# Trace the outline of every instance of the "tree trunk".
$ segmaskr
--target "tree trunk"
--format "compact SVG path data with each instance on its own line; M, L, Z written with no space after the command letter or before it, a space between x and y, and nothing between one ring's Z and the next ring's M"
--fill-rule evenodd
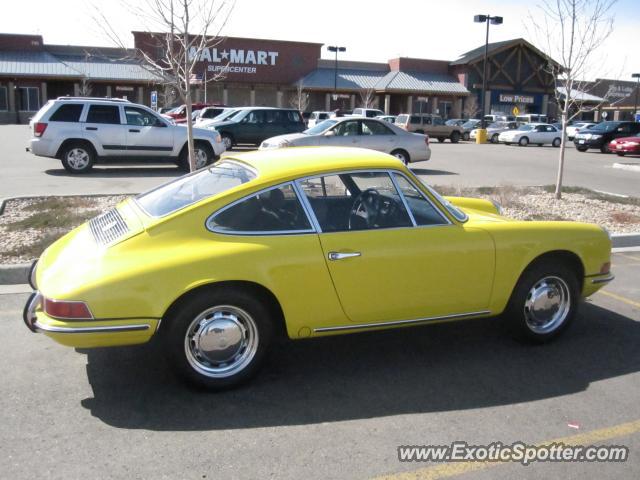
M558 169L556 183L555 193L555 197L558 201L562 196L562 190L563 172L565 159L566 139L566 130L568 119L568 107L569 103L565 98L565 103L563 107L562 114L562 132L561 143L559 153Z

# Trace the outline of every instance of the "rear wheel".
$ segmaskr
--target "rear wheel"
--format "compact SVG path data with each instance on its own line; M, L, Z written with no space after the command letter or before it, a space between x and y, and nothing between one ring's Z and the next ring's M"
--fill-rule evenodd
M401 160L403 164L408 165L410 160L409 155L403 150L399 150L399 149L391 152L391 156L392 155Z
M493 134L491 138L491 143L498 143L499 141L499 134Z
M65 146L61 152L60 156L62 164L66 171L74 174L87 173L92 169L95 159L95 153L93 148L82 142L74 142Z
M586 147L576 147L576 148L578 151L583 153L587 151L589 149Z
M187 381L199 387L215 390L232 388L248 380L257 372L265 355L272 336L273 325L268 308L254 297L240 290L232 289L222 289L203 292L178 307L165 319L168 324L163 334L167 353L172 364L180 376Z
M516 286L509 301L505 314L509 326L513 334L518 338L536 343L543 343L556 337L567 328L575 316L580 295L579 285L576 273L562 263L550 261L542 261L531 266L523 273Z
M518 142L519 145L524 147L528 145L529 141L528 137L522 137Z
M611 153L610 149L609 149L607 144L605 142L600 148L601 153Z
M470 136L469 132L464 132L462 136L462 138L464 141L468 141L470 140Z
M438 142L442 143L446 140L445 139L444 137L438 137Z

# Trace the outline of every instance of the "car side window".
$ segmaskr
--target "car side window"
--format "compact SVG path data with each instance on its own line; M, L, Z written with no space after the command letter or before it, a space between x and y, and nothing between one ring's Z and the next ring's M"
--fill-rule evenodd
M429 125L433 124L432 123L432 121L431 117L423 117L424 124Z
M313 178L301 181L300 185L308 200L316 218L323 232L333 232L405 227L413 226L411 219L388 173L384 172L357 172L359 173L341 174Z
M442 118L433 118L433 124L436 125L444 125Z
M265 233L296 233L309 232L313 230L292 185L289 184L270 189L244 199L224 209L208 220L207 225L211 230L224 233L256 234Z
M48 121L71 122L78 122L83 109L83 104L62 104L51 116Z
M243 123L256 124L260 124L264 123L264 111L259 110L255 110L253 111L252 111L244 118Z
M301 123L302 119L299 112L295 111L287 111L287 116L286 114L289 123ZM329 117L325 115L325 119Z
M423 226L432 225L443 225L449 223L438 210L434 207L432 203L427 200L416 187L409 182L404 176L394 173L394 177L407 203L417 225Z
M118 106L102 105L91 105L87 116L86 123L111 124L121 124L120 119L119 108Z
M362 121L362 135L393 135L393 133L390 129L385 126L380 122L370 121Z
M358 121L346 121L337 125L334 130L336 136L355 136L359 134L358 127Z
M127 125L140 126L157 126L162 125L161 121L151 113L139 108L126 106L124 109L127 121Z

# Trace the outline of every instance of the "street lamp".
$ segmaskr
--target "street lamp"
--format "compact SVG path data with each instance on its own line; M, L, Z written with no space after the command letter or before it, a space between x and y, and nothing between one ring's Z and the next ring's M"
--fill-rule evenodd
M327 46L327 50L335 53L334 76L334 89L333 100L336 101L338 97L337 94L337 80L338 58L338 52L345 52L347 47L335 46Z
M638 104L638 90L640 87L640 73L633 73L631 78L635 78L637 79L637 83L635 93L634 109L632 115L633 121L636 121Z
M479 23L486 23L486 36L484 57L483 66L483 82L482 86L481 109L481 129L485 129L485 103L486 81L486 73L488 53L489 28L489 24L499 25L503 23L503 17L486 15L474 15L474 22Z

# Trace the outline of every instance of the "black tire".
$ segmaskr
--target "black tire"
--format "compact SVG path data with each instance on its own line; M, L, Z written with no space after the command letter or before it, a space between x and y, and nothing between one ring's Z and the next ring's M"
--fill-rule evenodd
M221 138L226 150L228 151L232 149L235 143L233 136L230 134L225 132L221 134Z
M469 141L470 139L470 133L468 132L464 132L462 136L462 139L465 141Z
M623 152L617 151L616 154L621 157L625 156L625 152Z
M65 145L61 150L59 156L63 166L67 172L74 174L80 174L89 172L92 168L95 161L96 155L95 151L92 146L84 142L72 142Z
M453 131L450 136L450 141L453 143L458 143L460 139L460 133L457 131Z
M443 143L445 140L445 138L443 137L439 137L437 138L438 142Z
M410 159L409 154L405 151L401 149L397 149L393 151L390 154L401 160L404 165L408 165L410 163Z
M525 147L529 144L529 140L528 137L523 137L518 141L518 145L524 147Z
M203 168L214 160L214 153L211 147L205 143L200 141L194 142L194 147L196 159L196 170ZM186 144L182 149L177 165L178 163L179 168L185 171L190 172L190 167L188 153L188 147Z
M499 134L495 133L497 134L493 134L490 139L490 142L496 144L494 143L499 143Z
M273 336L273 321L268 308L253 295L238 289L222 288L202 292L179 305L163 321L163 329L161 333L169 360L180 377L195 386L211 390L222 390L235 387L245 382L258 372ZM238 365L237 371L223 373L225 363L221 360L218 366L202 353L198 357L198 342L202 342L202 334L206 331L204 347L210 347L209 356L233 355L237 346L232 344L234 340L241 344L251 338L256 342L244 346L244 351L240 345L233 359ZM221 313L221 317L203 316L208 311L210 316L216 311ZM230 320L235 317L238 322ZM211 345L215 340L215 348Z
M552 146L557 148L560 147L561 143L561 139L559 138L555 138L552 143Z
M611 153L610 149L608 147L607 143L603 143L603 144L600 148L601 153L606 154Z
M578 151L583 153L587 151L589 149L586 147L576 147L576 148Z
M505 320L512 334L518 339L534 343L543 343L551 340L561 334L572 322L576 314L580 296L579 280L576 273L562 262L544 260L532 264L524 271L514 289L504 314ZM566 296L566 310L562 308L557 309L563 314L556 313L552 315L558 315L556 323L550 322L546 330L541 326L536 326L535 310L528 305L536 296L532 293L537 286L541 300L556 299L558 295L548 296L554 293L558 294L562 291ZM542 279L547 279L547 285L555 285L556 290L545 291L541 284ZM531 305L535 307L535 302Z

